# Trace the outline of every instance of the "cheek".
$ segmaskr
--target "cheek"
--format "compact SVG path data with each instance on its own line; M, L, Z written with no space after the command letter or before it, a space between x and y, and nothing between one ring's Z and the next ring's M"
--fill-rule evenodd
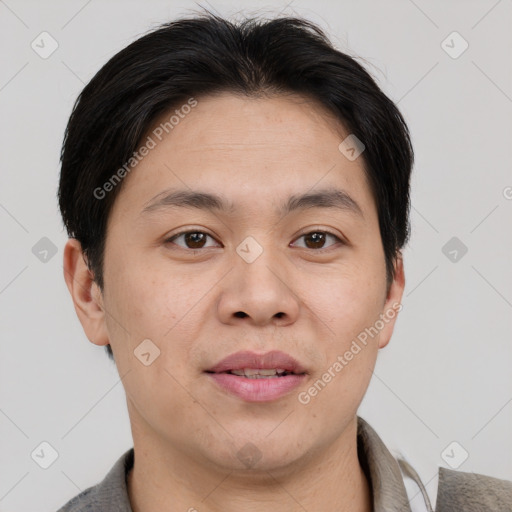
M331 279L326 281L326 286L317 290L315 295L310 297L311 302L320 306L315 311L329 328L324 330L326 337L323 347L324 361L317 378L328 380L329 383L321 393L323 398L317 403L344 403L350 408L357 408L369 384L378 353L379 331L372 329L382 312L383 298L385 294L385 267L378 264L377 259L373 261L361 258L357 265L352 265Z
M165 272L150 265L138 266L124 257L122 265L110 272L105 305L110 314L105 318L119 373L126 376L123 380L127 394L138 415L145 417L156 429L158 425L169 425L171 420L177 416L183 416L191 406L190 397L182 387L185 381L182 377L189 367L191 341L199 327L196 310L193 306L201 295L199 285L193 288L187 287L184 277L165 278ZM152 362L146 366L137 356L143 357L139 346L144 347ZM153 344L140 345L146 339L152 340Z
M183 375L192 363L194 342L205 330L204 325L209 319L206 309L213 307L207 299L198 300L205 295L205 290L211 289L218 278L206 273L202 279L188 273L167 269L166 264L149 264L141 265L124 258L123 265L112 269L109 278L109 293L106 297L105 307L112 314L107 316L107 326L113 348L119 355L116 359L125 369L139 367L140 363L134 356L134 352L144 339L149 339L154 343L160 352L154 367L163 366L176 375ZM165 372L157 377L167 382L169 375Z
M363 329L374 323L382 311L382 307L384 303L386 287L385 278L385 266L377 267L364 260L356 265L348 266L329 279L325 279L322 286L314 288L314 293L309 295L309 300L312 305L316 305L315 311L319 313L324 320L331 328L334 336L341 340L346 340L358 334Z
M363 264L360 271L352 267L352 272L330 281L328 286L311 298L312 303L318 304L322 322L317 323L326 325L330 328L323 331L328 333L322 344L323 363L311 380L311 387L307 388L302 398L309 403L311 414L322 418L322 428L333 431L349 416L357 410L369 385L377 357L379 334L370 329L377 321L382 310L382 298L385 288L385 282L382 278L382 272L368 272ZM331 414L326 419L324 410L330 410Z
M174 272L166 272L165 265L152 263L125 256L111 259L118 262L115 266L111 266L107 284L110 292L106 297L110 305L113 315L116 314L129 331L148 337L162 338L177 321L192 307L194 294L198 292L192 289L189 282L179 273Z

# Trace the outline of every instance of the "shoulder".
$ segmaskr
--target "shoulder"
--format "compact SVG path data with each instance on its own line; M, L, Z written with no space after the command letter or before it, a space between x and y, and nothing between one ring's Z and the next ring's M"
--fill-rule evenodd
M439 467L439 480L436 507L436 512L451 512L455 510L463 510L468 512L485 510L486 512L512 510L512 482L478 474L462 472Z
M97 496L97 486L94 486L87 489L82 492L70 500L60 508L57 512L92 512L97 509L98 502L96 498Z
M106 486L103 482L95 486L88 488L73 498L56 511L58 512L131 512L131 509L126 491L123 489Z
M57 512L131 512L126 480L128 472L132 469L134 461L134 449L132 448L127 451L118 459L109 472L101 482L96 485L86 489L63 505Z

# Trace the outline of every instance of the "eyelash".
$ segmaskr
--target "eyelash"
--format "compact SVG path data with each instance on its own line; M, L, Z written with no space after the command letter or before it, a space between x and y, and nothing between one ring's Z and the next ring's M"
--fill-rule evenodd
M173 241L184 235L193 233L198 234L204 234L217 241L212 235L203 231L195 230L189 230L177 233L173 235L164 241L165 244L171 243L175 245ZM333 233L327 230L313 230L302 234L296 239L294 241L304 237L315 233L319 233L323 234L328 235L334 238L340 243L344 245L345 243L340 237ZM320 252L329 251L335 244L333 244L325 248L314 249L310 249L306 247L300 247L303 249L307 249L311 250L315 252ZM201 251L210 247L193 249L194 248L183 247L178 245L179 248L188 251Z

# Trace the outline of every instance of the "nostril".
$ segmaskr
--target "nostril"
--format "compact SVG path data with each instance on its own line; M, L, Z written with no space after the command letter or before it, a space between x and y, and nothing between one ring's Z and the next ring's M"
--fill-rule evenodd
M247 316L249 316L244 312L240 311L235 313L235 316L239 318L243 318Z
M281 317L285 314L282 312L280 312L274 315L278 318L283 318Z

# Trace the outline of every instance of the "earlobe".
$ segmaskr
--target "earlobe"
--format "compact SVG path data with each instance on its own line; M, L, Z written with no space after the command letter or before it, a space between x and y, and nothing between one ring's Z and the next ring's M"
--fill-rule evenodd
M379 348L384 348L389 342L394 329L395 322L398 315L402 308L401 302L405 285L405 278L402 253L398 251L395 261L395 274L392 282L389 288L381 316L384 325L379 336Z
M74 238L70 238L67 242L64 251L63 261L64 273L64 278L74 304L75 310L87 337L91 342L97 345L105 345L109 343L108 335L105 322L105 314L103 304L103 299L101 291L95 282L92 273L87 266L80 242Z

